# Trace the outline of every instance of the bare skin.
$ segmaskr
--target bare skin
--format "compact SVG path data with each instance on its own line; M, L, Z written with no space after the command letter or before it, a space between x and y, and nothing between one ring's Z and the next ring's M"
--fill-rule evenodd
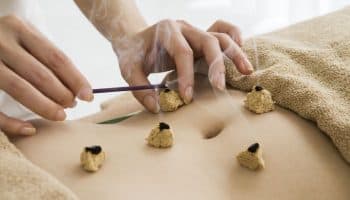
M0 89L3 90L19 102L37 114L49 120L61 121L67 118L63 108L72 107L76 104L75 99L76 96L82 100L91 101L93 97L89 83L77 69L64 53L57 48L34 27L32 25L13 15L0 17ZM7 116L0 112L0 129L10 135L30 135L35 134L36 130L34 126L29 122Z
M344 161L331 142L315 125L302 119L292 112L279 108L262 116L251 113L243 107L244 93L232 90L222 94L212 91L210 84L203 75L197 81L194 95L195 101L191 104L183 107L175 112L153 115L147 112L143 112L119 124L109 125L99 125L89 122L109 119L120 111L126 113L143 108L132 100L126 109L118 102L128 99L117 99L104 105L104 111L83 121L56 123L42 121L37 122L38 134L32 137L14 141L15 145L33 162L54 175L71 189L82 199L206 199L210 200L215 199L227 200L236 199L256 199L267 200L276 198L283 199L348 199L349 195L350 174L349 165ZM101 145L107 153L107 160L98 173L90 174L81 169L79 165L79 155L85 145ZM254 142L259 142L262 146L266 167L263 171L253 172L239 166L235 156ZM168 123L174 131L174 146L169 149L157 149L147 146L145 139L155 124L161 121Z
M240 47L242 40L238 27L220 20L216 22L206 31L201 30L183 21L163 20L153 25L147 25L136 6L135 2L131 0L97 0L93 1L81 0L75 0L77 5L97 29L110 41L119 60L119 64L123 78L131 85L144 85L149 84L147 76L152 73L175 70L177 74L180 94L187 104L192 101L194 82L193 60L204 56L210 68L209 75L212 85L224 91L225 85L224 66L222 56L223 52L234 61L239 71L244 74L249 74L254 70ZM0 17L0 88L33 112L46 119L56 121L63 121L66 117L64 109L68 107L74 107L76 103L75 98L91 102L93 98L91 87L88 82L64 53L57 48L29 23L13 15ZM7 116L0 112L0 129L10 136L23 135L32 135L36 133L36 128L29 122ZM136 91L133 96L148 110L156 114L159 110L156 92L152 90Z
M118 0L99 0L95 1L75 0L77 4L85 15L106 38L110 40L119 60L120 70L124 79L131 85L145 85L150 84L147 78L148 74L172 70L176 70L179 90L181 97L188 103L192 101L194 82L194 74L193 63L196 58L204 57L210 67L209 72L209 78L214 86L222 90L225 90L225 69L223 59L223 52L234 61L239 71L243 74L249 75L253 70L252 66L240 48L242 44L242 39L239 29L235 26L227 22L220 20L215 23L205 31L199 29L182 20L163 20L153 25L148 26L143 18L138 11L134 1ZM157 102L157 96L154 90L144 90L133 93L137 100L149 110L155 113L159 112L159 106Z

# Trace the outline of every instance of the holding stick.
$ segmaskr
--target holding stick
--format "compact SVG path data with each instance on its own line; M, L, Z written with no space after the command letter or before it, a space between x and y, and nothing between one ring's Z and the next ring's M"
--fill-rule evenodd
M145 90L150 89L165 88L163 89L167 88L166 84L158 84L154 85L145 85L135 86L121 87L103 88L93 89L93 93L102 93L117 92L128 91Z

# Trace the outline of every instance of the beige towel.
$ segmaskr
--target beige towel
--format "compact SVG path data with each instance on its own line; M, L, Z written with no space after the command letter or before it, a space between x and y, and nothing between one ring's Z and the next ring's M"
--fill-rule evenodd
M227 82L234 87L248 91L258 82L272 92L274 99L280 106L291 109L305 118L316 122L319 127L332 139L346 160L350 162L350 54L350 8L292 26L282 30L250 39L246 44L244 48L253 63L256 63L255 56L257 52L259 64L255 66L258 70L253 76L240 76L232 67L227 76ZM8 140L4 134L0 131L0 199L24 199L28 200L53 199L77 199L73 193L50 175L34 165L23 156ZM254 40L259 51L254 50Z
M345 159L350 163L350 6L342 10L304 22L290 26L281 30L255 37L247 41L244 46L244 49L256 70L255 74L250 76L240 76L232 66L227 74L227 80L228 84L235 88L246 91L250 91L254 84L259 84L271 91L274 99L278 105L296 112L301 116L312 121L316 122L318 127L330 137Z
M4 133L0 131L0 200L15 200L19 199L32 200L47 200L51 199L60 200L73 200L78 198L73 193L54 178L29 161L18 151L14 145L10 143Z

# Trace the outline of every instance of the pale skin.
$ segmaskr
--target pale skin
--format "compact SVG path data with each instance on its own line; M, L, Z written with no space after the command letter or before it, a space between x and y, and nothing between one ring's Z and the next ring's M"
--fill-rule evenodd
M148 74L172 70L176 70L177 76L179 93L186 103L192 102L194 83L194 69L193 64L195 59L204 57L209 66L208 76L212 86L221 90L225 90L225 69L223 61L223 53L233 60L238 70L243 74L247 75L253 72L252 66L240 48L242 40L238 27L221 20L217 21L205 31L201 30L182 20L163 20L153 25L148 25L140 13L134 1L128 0L75 0L76 4L91 22L111 43L119 61L120 70L123 77L131 86L150 84L147 78ZM14 15L0 17L0 89L4 91L26 107L43 118L55 121L63 121L66 117L64 109L70 107L74 107L76 103L75 98L87 101L93 101L92 88L88 81L76 68L69 58L32 25ZM17 135L32 135L36 133L35 127L29 122L13 118L0 113L0 129L10 136ZM159 112L159 106L157 102L157 93L153 90L145 90L132 93L145 108L154 113Z
M35 122L38 128L38 134L32 137L18 139L13 141L16 146L29 160L54 176L82 199L87 200L101 199L105 200L124 199L156 199L177 200L181 199L220 200L262 200L281 199L285 200L306 199L325 199L348 200L349 194L350 174L349 165L345 162L329 139L312 123L287 110L277 107L275 111L259 116L243 108L245 93L231 89L220 95L211 89L207 76L197 74L194 93L196 98L191 105L185 106L174 112L158 116L146 112L142 112L124 121L115 124L103 125L96 123L142 109L141 105L136 102L129 94L116 96L114 100L104 105L102 111L84 120L61 123L53 123L41 120ZM91 174L80 168L79 156L84 147L99 144L106 153L106 160L98 172ZM173 132L174 142L172 148L160 149L148 146L146 140L152 128L161 121L169 124ZM265 162L265 169L252 171L240 166L235 157L255 142L259 142Z

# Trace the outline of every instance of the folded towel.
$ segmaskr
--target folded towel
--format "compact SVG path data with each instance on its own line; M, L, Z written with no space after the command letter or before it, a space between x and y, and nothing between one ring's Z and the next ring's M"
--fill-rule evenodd
M28 161L7 138L0 130L0 199L7 200L21 199L32 200L50 199L61 200L74 200L78 198L67 188L50 175Z
M249 39L245 44L244 49L257 70L252 76L242 76L236 71L231 61L231 67L228 67L227 82L235 88L248 91L256 84L260 84L271 92L278 105L294 111L303 117L317 123L318 127L322 130L331 138L346 160L350 163L350 57L350 8L346 8L340 11L321 17L291 26L281 30ZM72 192L53 177L28 161L9 141L5 135L0 130L0 199L25 199L29 200L50 199L78 199Z
M345 159L350 163L350 6L339 11L301 23L296 24L274 32L254 37L248 40L244 45L244 50L257 71L251 76L242 76L232 67L227 67L227 80L228 84L235 88L246 91L251 90L254 85L258 84L266 88L271 92L276 103L282 107L289 109L297 113L306 119L316 122L318 127L330 137Z

